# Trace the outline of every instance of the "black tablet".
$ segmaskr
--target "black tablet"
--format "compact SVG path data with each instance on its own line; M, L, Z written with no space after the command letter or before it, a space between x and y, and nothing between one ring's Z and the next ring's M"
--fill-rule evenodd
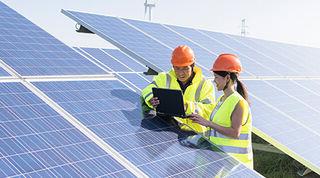
M170 116L175 116L183 118L187 117L186 116L184 108L184 105L182 91L180 90L171 89L161 88L152 88L153 94L154 97L158 97L160 103L156 108L156 110L157 114L161 115Z

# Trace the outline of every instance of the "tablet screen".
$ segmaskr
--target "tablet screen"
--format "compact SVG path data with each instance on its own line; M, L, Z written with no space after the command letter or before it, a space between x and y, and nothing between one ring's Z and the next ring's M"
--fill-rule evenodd
M184 105L182 91L180 90L171 89L161 88L152 88L153 94L154 97L158 97L160 103L157 107L156 110L158 114L163 115L169 116L186 117L185 111L184 109Z

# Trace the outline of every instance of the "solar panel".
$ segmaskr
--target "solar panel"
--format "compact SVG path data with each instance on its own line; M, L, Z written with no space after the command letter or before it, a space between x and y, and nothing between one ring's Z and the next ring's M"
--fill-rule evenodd
M299 67L301 62L301 56L290 56L290 59L283 62L281 55L274 53L270 55L265 50L249 43L251 39L202 30L191 29L189 28L172 26L127 19L123 19L105 16L69 11L63 11L63 13L80 23L107 40L117 46L125 52L133 56L144 56L149 61L140 60L145 64L156 70L170 68L170 64L165 64L162 57L153 57L149 56L150 52L155 52L154 55L158 55L158 47L162 45L169 47L172 50L176 45L186 44L190 46L195 50L198 63L204 70L205 76L211 76L207 69L212 65L212 62L216 55L222 53L235 53L241 57L243 65L246 66L244 76L298 76L319 75L319 73L314 73L315 69L307 60L308 68L312 68L313 73L303 73ZM297 47L291 45L282 44L281 48L292 49L297 49ZM306 51L311 50L313 55L319 56L316 49L307 48L301 51ZM150 46L144 50L141 47L141 40ZM119 39L129 35L132 39ZM170 54L170 51L161 51L164 53ZM128 51L128 46L133 47ZM121 34L115 33L121 30ZM273 47L273 50L277 50L277 47ZM166 59L171 58L168 54ZM140 46L138 50L136 46ZM150 38L155 40L150 40Z
M119 50L113 49L102 49L103 51L112 56L119 61L127 66L131 69L136 72L145 72L149 69L146 66L132 58L127 55Z
M270 75L287 76L294 76L298 75L294 68L290 68L282 62L278 58L274 59L256 50L259 50L255 47L257 46L249 47L244 45L221 33L218 33L200 30L202 32L215 39L226 44L237 52L235 53L238 54L242 60L240 61L244 62L244 64L248 70L253 69L258 66L262 69L258 70L254 70L255 75L266 76ZM246 38L242 39L246 41Z
M140 29L144 32L150 35L165 44L169 46L173 49L179 45L187 45L193 49L197 60L197 64L200 65L203 70L203 73L207 76L211 75L210 74L209 70L212 64L212 62L214 57L214 53L210 52L210 50L203 47L198 44L195 43L180 35L160 24L140 21L127 19L123 19L127 22ZM153 60L156 65L158 61L157 59L153 59Z
M114 17L107 17L99 15L94 15L86 13L77 12L71 11L66 11L62 10L62 13L66 14L69 17L77 21L78 20L84 23L94 22L94 28L87 27L88 29L101 36L109 41L121 50L136 59L144 63L149 66L153 69L159 72L167 70L171 68L171 63L169 62L171 55L172 50L170 47L166 46L151 38L146 34L141 32L119 19ZM152 61L152 59L158 59L157 65L155 66Z
M104 71L55 38L28 20L1 2L0 3L0 59L10 66L21 75L79 75L102 74L107 74Z
M12 82L10 83L0 83L0 165L0 177L72 177L121 176L126 176L133 177L133 174L127 170L109 155L73 126L34 94L21 84Z
M71 81L49 82L38 82L33 84L57 103L74 116L81 122L127 159L148 175L149 177L182 176L188 175L195 176L212 177L222 171L226 174L250 177L260 176L255 172L249 169L225 154L206 150L197 149L181 146L178 141L179 137L185 133L161 120L147 119L141 120L141 112L139 100L140 95L129 89L117 80L102 80L100 81Z
M75 48L77 51L91 59L94 60L98 61L104 64L104 67L112 73L120 80L126 83L126 84L139 90L141 90L149 84L152 79L152 76L149 76L145 75L141 72L137 72L136 70L138 70L142 68L146 70L148 70L146 68L142 66L142 65L131 58L125 55L121 52L119 50L111 49L86 48ZM115 56L111 56L112 53ZM135 67L138 66L137 68Z
M120 62L116 59L111 56L107 54L103 51L97 48L84 48L83 46L82 50L93 57L93 58L97 59L104 64L109 67L114 71L121 72L128 72L133 71L128 67L126 65L126 64Z
M134 85L136 87L141 90L147 86L152 80L150 76L148 77L146 77L146 75L135 73L118 73L119 77L118 77L121 81L121 77L125 79L124 82L127 83Z
M320 89L319 81L315 82L302 80L300 81L280 80L260 81L248 80L247 84L253 99L252 112L256 119L253 120L254 132L274 145L286 153L314 171L320 174L320 126L319 122L320 114L319 106L320 95L308 88L306 84L308 83L313 89L316 85Z
M319 48L314 48L302 46L293 45L289 44L274 43L272 43L278 45L275 47L280 49L278 50L284 54L285 55L289 54L288 55L287 57L295 59L298 59L294 61L299 64L299 66L303 65L306 70L305 69L302 73L309 76L319 76L320 74L320 73L317 66L320 64L319 60L316 60L320 57ZM302 67L297 67L298 70ZM296 58L293 57L296 56Z
M315 66L310 65L310 59L305 57L307 56L306 55L302 55L294 54L296 52L300 51L304 51L307 49L301 50L290 49L290 45L268 41L257 39L249 38L247 37L245 38L232 35L227 35L241 42L242 43L255 48L257 50L267 56L268 56L273 59L279 61L284 61L286 66L288 66L288 68L293 69L298 73L295 75L300 76L314 76L319 75L319 72L313 67ZM319 54L315 55L313 56L319 56ZM288 74L293 75L295 74L288 73ZM315 51L317 50L313 50L311 51Z

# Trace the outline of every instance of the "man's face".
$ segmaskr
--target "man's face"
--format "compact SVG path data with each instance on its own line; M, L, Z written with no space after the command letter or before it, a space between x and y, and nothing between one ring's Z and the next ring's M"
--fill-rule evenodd
M173 68L177 77L178 80L182 82L186 82L190 77L192 74L192 67L190 66L182 66L184 67L173 66Z

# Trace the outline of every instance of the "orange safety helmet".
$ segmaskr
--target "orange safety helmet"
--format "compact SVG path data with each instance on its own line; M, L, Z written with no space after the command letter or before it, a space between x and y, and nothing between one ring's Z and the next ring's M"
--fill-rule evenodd
M189 47L185 45L181 45L181 46L176 47L172 53L172 55L171 62L173 66L181 67L188 66L194 63L195 61L194 53L192 49Z
M219 55L213 64L211 71L222 71L231 72L240 73L242 70L242 66L239 59L236 55L232 54L223 54Z

